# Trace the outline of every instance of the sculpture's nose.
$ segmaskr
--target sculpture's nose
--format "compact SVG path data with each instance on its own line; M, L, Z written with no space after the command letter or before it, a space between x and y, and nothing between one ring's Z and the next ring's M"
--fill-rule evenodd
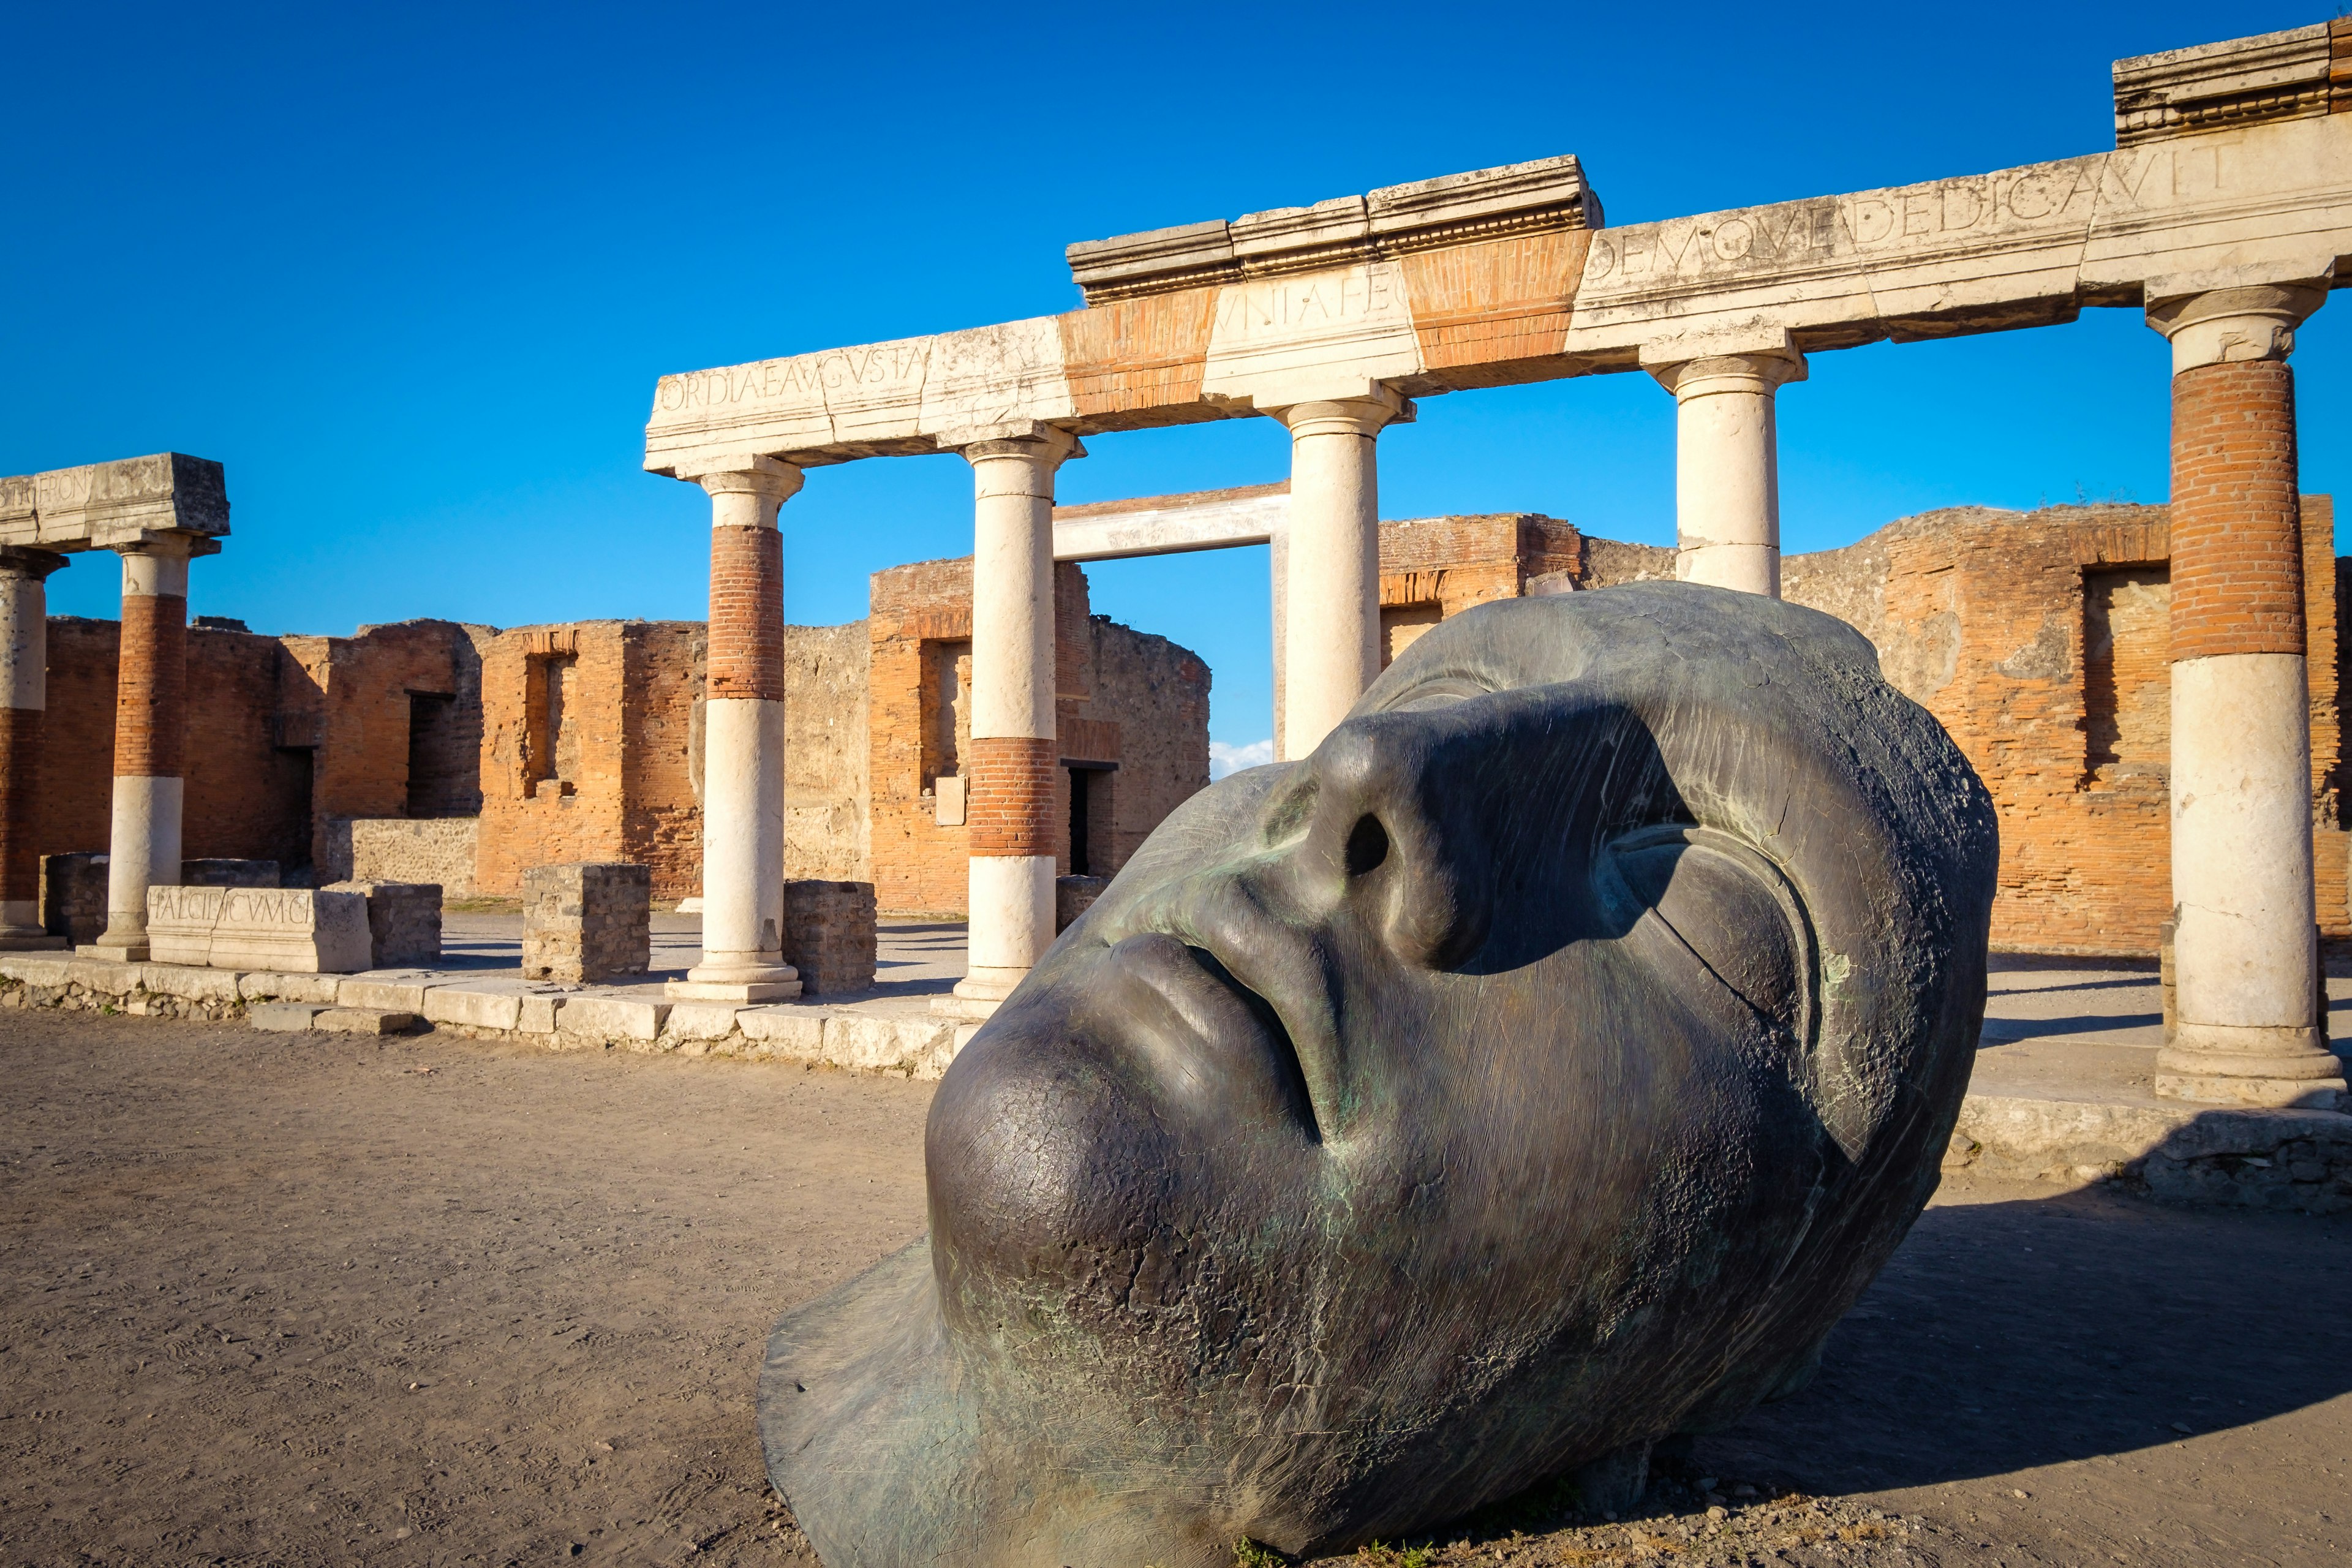
M1491 762L1491 750L1417 714L1389 714L1353 719L1332 731L1271 803L1265 819L1269 847L1284 848L1283 871L1297 906L1318 914L1350 914L1407 963L1435 970L1457 966L1477 952L1486 938L1493 913L1495 867L1485 807L1497 782L1481 763Z

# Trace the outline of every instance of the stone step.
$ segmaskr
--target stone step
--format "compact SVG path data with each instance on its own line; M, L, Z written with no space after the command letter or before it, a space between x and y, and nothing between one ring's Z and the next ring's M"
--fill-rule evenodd
M255 1028L277 1032L317 1031L379 1037L403 1035L416 1029L416 1014L404 1010L352 1006L334 1006L287 1002L271 1002L254 1005L247 1009L247 1019Z

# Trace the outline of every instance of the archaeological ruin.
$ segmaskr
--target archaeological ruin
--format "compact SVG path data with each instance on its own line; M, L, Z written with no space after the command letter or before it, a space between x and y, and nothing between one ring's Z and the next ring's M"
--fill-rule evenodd
M145 958L148 889L205 879L194 861L274 861L288 882L437 882L452 896L515 897L532 867L583 861L645 865L659 908L698 899L704 947L677 1001L746 1008L795 994L783 904L788 879L870 882L882 910L969 919L968 973L940 1009L970 1030L1027 974L1070 912L1068 880L1115 874L1156 824L1206 783L1209 669L1182 647L1089 614L1086 562L1262 543L1273 558L1276 757L1305 758L1397 652L1467 605L1675 576L1825 608L1870 637L1889 679L1940 719L1992 791L2003 840L1992 942L2028 951L2146 955L2172 930L2179 1009L2160 1087L2189 1100L2321 1106L2344 1086L2314 1003L2317 938L2352 936L2340 710L2344 578L2326 497L2299 497L2291 371L2295 327L2352 277L2352 21L2116 62L2114 150L1904 186L1611 227L1577 158L1561 156L1068 247L1080 307L1059 315L661 376L653 392L644 465L711 497L709 620L487 628L431 620L284 637L185 617L188 567L228 533L221 468L172 453L0 480L0 943ZM1781 558L1774 407L1820 353L2070 321L2085 309L2135 309L2171 344L2173 484L2168 505L1951 510L1903 520L1844 549ZM1677 546L1613 542L1607 519L1528 515L1380 520L1378 437L1428 397L1565 376L1647 374L1677 410ZM973 555L877 573L864 623L785 626L777 510L836 463L952 453L972 470ZM1264 416L1291 434L1288 479L1243 489L1058 508L1055 471L1126 430ZM121 555L121 623L46 617L43 579L76 552Z

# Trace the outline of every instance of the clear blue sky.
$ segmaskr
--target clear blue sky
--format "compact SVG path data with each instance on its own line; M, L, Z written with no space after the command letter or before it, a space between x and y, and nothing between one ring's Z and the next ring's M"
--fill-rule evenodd
M236 531L223 555L196 564L190 607L274 631L349 632L356 624L433 615L511 625L594 616L700 617L706 602L707 500L638 467L656 374L1052 312L1078 303L1060 253L1068 241L1340 195L1415 178L1573 151L1618 223L1990 170L2111 147L2111 58L2323 20L2337 3L2142 4L1814 6L595 6L11 7L0 21L0 183L14 214L0 268L0 474L173 448L226 462ZM2099 311L2067 328L1816 355L1810 382L1781 395L1784 532L1791 552L1848 542L1894 517L1946 504L2165 497L2167 351L2133 312ZM1620 375L1424 400L1419 424L1382 437L1383 514L1540 510L1608 536L1666 543L1673 535L1672 400L1644 376ZM784 510L790 617L811 623L859 617L873 569L969 551L968 470L946 456L824 468ZM1213 733L1237 745L1269 732L1265 561L1262 550L1094 568L1096 608L1199 649L1216 670ZM1255 420L1095 438L1061 483L1072 501L1271 480L1287 469L1281 429ZM2309 324L2298 356L2306 489L2352 490L2352 295ZM116 575L93 560L51 580L56 612L114 616Z

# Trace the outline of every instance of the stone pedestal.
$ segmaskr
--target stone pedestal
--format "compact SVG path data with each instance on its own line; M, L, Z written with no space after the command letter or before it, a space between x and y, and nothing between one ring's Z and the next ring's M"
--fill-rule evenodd
M365 901L356 894L331 889L225 888L161 885L149 889L149 911L144 926L154 963L289 973L352 973L369 966L370 946Z
M334 890L358 893L365 899L370 935L370 968L425 967L438 962L441 956L443 889L438 884L355 880L331 884Z
M36 549L0 546L0 950L51 949L65 946L64 940L44 927L40 904L40 865L36 837L46 692L46 578L66 563L63 556Z
M534 867L525 870L522 972L525 979L580 984L645 974L650 964L650 868L634 863L574 862Z
M1780 546L1778 500L1776 397L1780 385L1806 377L1806 363L1781 331L1756 352L1719 352L1685 358L1665 358L1698 347L1732 348L1735 344L1675 344L1643 353L1643 364L1677 401L1677 578L1779 598Z
M69 946L94 942L106 928L109 856L100 852L78 852L40 858L41 910L44 927L52 936L64 938Z
M187 581L192 542L167 534L121 548L123 578L118 681L107 929L83 950L89 956L132 962L148 958L147 889L179 883L181 863Z
M2148 320L2171 341L2174 357L2170 536L2172 699L2170 773L2176 1020L2158 1063L2158 1094L2214 1103L2336 1108L2347 1085L2317 1009L2311 763L2295 423L2289 356L2294 326L2325 300L2324 281L2272 283L2250 278L2243 286L2174 293L2150 283Z
M877 964L877 905L873 883L797 879L784 884L786 955L796 971L804 994L834 995L869 990L875 983Z
M1047 426L1024 437L967 443L961 447L975 475L971 758L966 766L969 866L968 974L936 1008L966 1020L984 1018L1019 983L1055 937L1054 881L1062 826L1054 808L1057 757L1052 523L1055 476L1061 463L1084 453L1076 439Z
M784 673L781 547L776 511L803 483L799 468L764 457L746 457L719 470L693 474L712 499L713 513L704 762L703 951L699 963L667 989L673 998L751 1003L782 1000L801 994L800 977L783 957Z
M1286 645L1282 664L1282 756L1304 759L1343 718L1380 670L1379 532L1376 442L1381 430L1410 411L1405 400L1384 390L1372 396L1299 403L1273 411L1290 430L1294 448L1283 615Z

